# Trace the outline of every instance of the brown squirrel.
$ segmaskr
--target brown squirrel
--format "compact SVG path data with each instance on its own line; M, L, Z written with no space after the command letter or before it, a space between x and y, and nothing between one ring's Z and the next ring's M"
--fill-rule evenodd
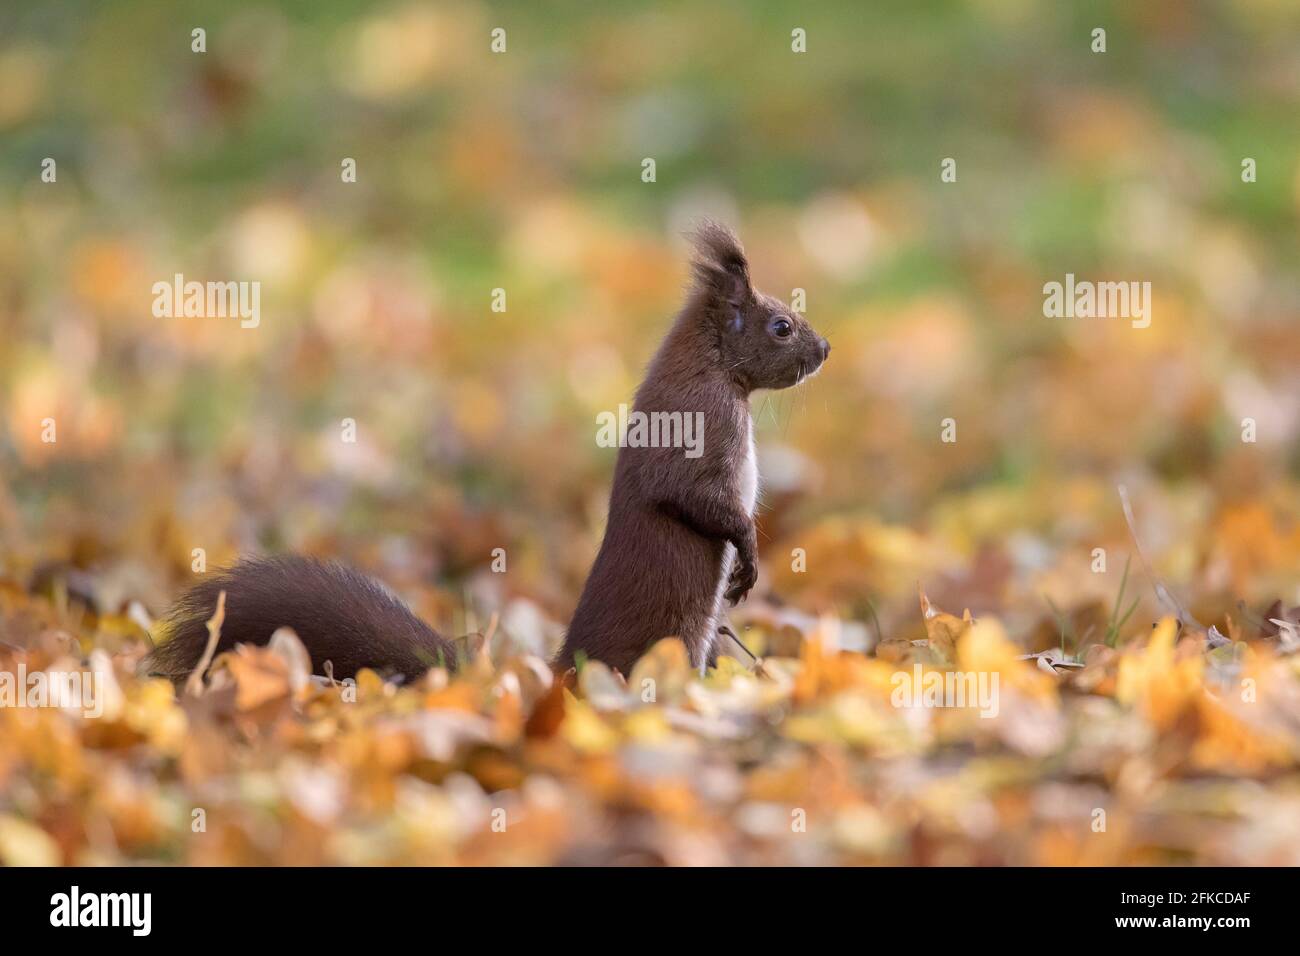
M694 234L693 284L685 304L650 365L632 411L663 424L674 412L704 425L698 443L686 449L669 443L621 440L604 538L555 665L565 671L580 657L599 660L625 674L655 641L670 636L681 637L698 669L715 663L718 631L725 628L723 599L734 605L745 597L757 579L757 539L754 516L758 487L749 396L753 390L795 386L820 369L831 347L807 322L781 302L752 288L746 256L733 233L718 224L705 223ZM455 645L422 622L387 587L344 566L296 556L247 559L198 583L180 598L164 622L169 636L145 661L148 672L180 680L198 664L208 641L207 624L222 590L227 594L218 652L240 643L265 644L279 626L292 627L308 649L314 670L345 679L364 667L414 678L434 665L456 667Z

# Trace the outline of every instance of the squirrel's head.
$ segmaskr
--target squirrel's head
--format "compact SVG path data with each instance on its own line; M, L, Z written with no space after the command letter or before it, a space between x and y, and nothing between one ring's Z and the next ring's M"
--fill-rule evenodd
M723 369L746 390L788 388L818 371L829 355L830 345L805 319L780 300L752 288L747 260L737 238L724 226L706 221L693 234L696 252L692 270L704 303L703 318L717 336Z

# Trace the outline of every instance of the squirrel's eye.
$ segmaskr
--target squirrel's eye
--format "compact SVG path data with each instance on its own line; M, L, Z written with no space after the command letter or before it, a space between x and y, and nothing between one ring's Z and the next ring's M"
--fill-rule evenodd
M771 323L770 329L774 335L780 338L785 338L792 334L793 330L793 326L790 321L784 318L778 318Z

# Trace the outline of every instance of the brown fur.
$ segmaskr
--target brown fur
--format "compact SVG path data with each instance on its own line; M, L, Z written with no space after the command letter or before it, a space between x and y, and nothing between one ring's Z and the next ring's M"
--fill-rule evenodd
M789 387L821 367L830 346L782 302L752 289L746 257L734 236L723 227L708 222L696 234L695 282L685 305L652 362L634 401L636 412L703 412L705 431L702 456L690 459L680 447L624 447L619 450L605 536L556 663L559 668L571 667L579 653L626 673L654 642L669 635L681 638L697 668L712 662L717 628L722 622L722 598L737 604L756 583L757 541L752 506L742 500L742 485L752 433L748 395L755 389ZM773 335L772 324L778 318L790 323L792 331L785 339Z

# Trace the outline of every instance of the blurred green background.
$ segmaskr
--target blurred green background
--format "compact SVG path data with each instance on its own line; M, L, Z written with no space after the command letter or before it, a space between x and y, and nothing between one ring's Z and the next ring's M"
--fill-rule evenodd
M1300 333L1300 8L1292 1L1085 3L974 0L895 3L84 3L6 4L0 15L0 572L22 577L47 560L113 571L157 611L203 547L214 565L246 549L291 548L345 556L393 581L439 621L521 597L565 622L600 538L614 452L595 445L595 414L628 400L679 303L687 276L682 232L700 215L729 221L745 240L758 286L782 298L805 288L809 319L835 346L824 373L797 391L755 396L764 491L764 592L813 611L913 613L918 580L939 600L1033 619L1047 593L1074 607L1116 589L1090 572L1092 548L1131 548L1113 486L1128 483L1156 564L1212 618L1237 599L1300 601ZM1152 282L1152 323L1043 317L1043 285L1065 277ZM261 327L218 318L154 318L151 285L173 277L261 282ZM492 548L508 549L509 574L486 574ZM808 549L808 574L788 569L790 548ZM1241 442L1241 419L1257 421L1258 442ZM945 417L957 419L958 441L939 441ZM944 158L957 160L957 182L939 181ZM57 160L57 182L40 181L43 158ZM1242 183L1242 158L1257 161L1258 181ZM493 288L507 290L507 312L490 310ZM1106 28L1106 53L1091 52L1093 28ZM207 53L191 52L193 28L205 28ZM793 29L806 29L807 53L791 52ZM57 443L41 441L44 418L57 420ZM341 182L343 159L356 159L357 182ZM345 418L357 422L357 443L339 440ZM495 27L506 30L506 52L489 49ZM641 181L645 157L656 160L656 182Z

